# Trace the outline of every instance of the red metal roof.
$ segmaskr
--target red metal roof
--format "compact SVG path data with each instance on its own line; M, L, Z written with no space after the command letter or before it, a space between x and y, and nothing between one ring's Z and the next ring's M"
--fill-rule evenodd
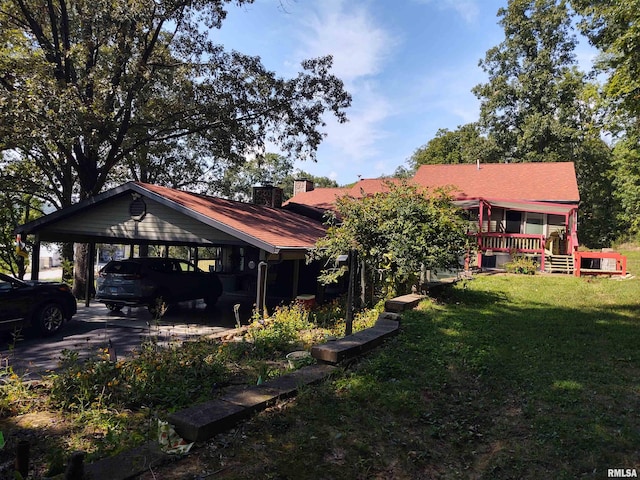
M279 208L275 208L230 200L182 191L162 186L136 182L137 185L143 189L156 194L167 200L223 225L230 229L278 248L311 248L317 240L326 234L326 229L322 223L292 212Z
M414 181L423 186L432 188L450 185L455 187L454 195L456 199L473 198L497 198L515 200L555 202L579 202L579 196L574 166L573 162L543 162L539 163L483 164L478 165L473 164L439 165L422 165L414 176Z

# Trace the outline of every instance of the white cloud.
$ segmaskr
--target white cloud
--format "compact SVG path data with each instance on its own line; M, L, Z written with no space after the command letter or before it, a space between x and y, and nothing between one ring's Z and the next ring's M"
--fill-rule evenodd
M352 106L348 111L349 123L339 124L332 118L327 118L327 137L324 144L333 150L340 152L341 157L357 162L377 154L375 143L386 135L382 125L391 114L391 108L388 100L380 91L377 75L384 73L385 66L394 50L399 44L399 40L381 26L367 9L365 4L355 4L341 0L328 0L312 4L314 8L309 10L302 18L298 33L299 47L295 52L295 58L308 58L332 54L334 62L332 73L342 80L353 98Z
M300 36L301 45L297 54L303 58L332 54L334 59L334 73L350 86L361 78L375 75L382 70L386 59L391 53L398 42L390 33L379 26L364 5L357 5L341 0L326 0L318 3L318 10L310 11L303 21Z
M451 9L455 10L467 23L475 23L479 17L480 11L477 0L414 0L419 3L436 5L440 10Z

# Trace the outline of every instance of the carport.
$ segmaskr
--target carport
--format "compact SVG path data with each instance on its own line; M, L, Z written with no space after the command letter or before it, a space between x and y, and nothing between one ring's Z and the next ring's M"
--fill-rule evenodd
M87 273L86 306L90 302L89 287L94 284L96 244L115 244L130 245L132 254L136 247L161 246L190 246L191 258L198 265L200 248L207 247L208 252L215 252L209 266L220 275L226 291L240 290L256 296L256 305L260 310L264 307L268 289L270 294L284 298L294 298L300 294L316 294L318 266L304 262L306 253L327 231L321 222L281 208L282 192L278 187L254 187L254 203L239 202L140 182L129 182L96 196L18 227L15 232L26 239L28 235L33 249L31 253L32 279L38 279L41 242L68 242L88 244L90 252Z

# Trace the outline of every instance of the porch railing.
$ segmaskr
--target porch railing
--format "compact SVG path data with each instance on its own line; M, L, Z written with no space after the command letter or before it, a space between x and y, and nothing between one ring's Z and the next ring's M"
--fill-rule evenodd
M494 233L485 233L477 234L478 240L478 244L483 254L486 250L505 252L528 253L537 253L544 254L545 239L544 235L516 234Z

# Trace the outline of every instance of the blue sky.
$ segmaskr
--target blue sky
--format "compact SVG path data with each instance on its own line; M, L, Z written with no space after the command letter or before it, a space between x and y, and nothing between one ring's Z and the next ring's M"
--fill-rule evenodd
M506 6L507 0L257 0L254 4L240 8L232 7L222 29L213 33L215 41L243 53L260 56L267 67L283 76L294 76L300 69L301 59L330 54L334 57L333 73L342 79L354 99L348 112L349 122L341 125L329 118L326 130L327 136L317 153L317 162L299 162L295 166L312 174L333 178L341 185L356 181L358 177L371 178L393 173L398 166L403 165L416 149L432 139L439 128L453 128L478 119L478 101L471 91L472 87L487 80L478 63L488 49L500 43L504 37L496 15L499 8ZM585 46L585 51L577 51L580 62L590 60L591 54Z

